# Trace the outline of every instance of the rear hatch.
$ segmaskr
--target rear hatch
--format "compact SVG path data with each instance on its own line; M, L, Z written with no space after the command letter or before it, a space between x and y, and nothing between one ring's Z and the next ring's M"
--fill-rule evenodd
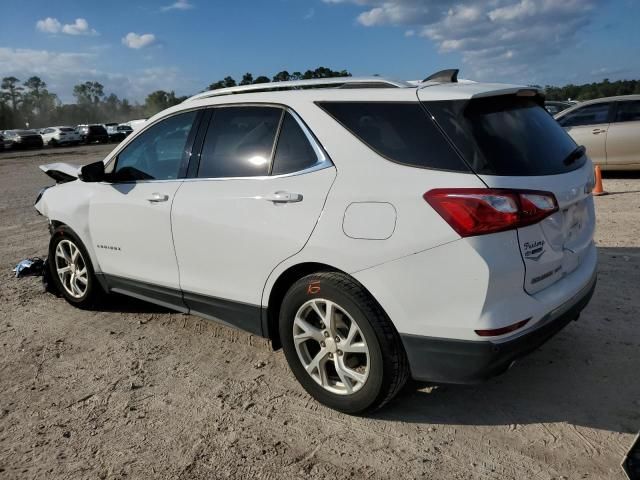
M577 145L544 109L542 99L535 91L525 89L514 93L461 100L427 101L419 91L419 98L469 166L489 188L532 190L552 193L557 201L558 210L538 223L518 228L517 233L525 269L524 289L531 294L541 291L575 270L587 254L591 245L595 224L593 201L590 193L593 182L592 164L585 155L576 149Z

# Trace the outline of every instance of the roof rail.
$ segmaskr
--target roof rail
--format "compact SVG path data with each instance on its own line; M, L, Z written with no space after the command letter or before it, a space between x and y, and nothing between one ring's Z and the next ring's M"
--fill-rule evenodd
M393 80L381 77L373 76L375 77L341 77L317 79L288 81L254 84L224 88L206 91L195 95L185 100L187 102L212 97L244 93L252 93L268 91L326 88L399 88L416 87L406 82Z

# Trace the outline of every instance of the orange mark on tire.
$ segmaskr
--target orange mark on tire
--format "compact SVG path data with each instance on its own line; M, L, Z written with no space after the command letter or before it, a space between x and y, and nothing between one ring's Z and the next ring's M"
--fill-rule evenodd
M307 292L309 295L313 295L319 293L320 291L320 281L313 281L308 284Z

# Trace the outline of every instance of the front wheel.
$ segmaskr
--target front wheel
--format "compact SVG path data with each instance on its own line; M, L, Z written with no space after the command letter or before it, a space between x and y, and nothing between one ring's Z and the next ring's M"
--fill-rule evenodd
M279 319L279 332L285 356L292 371L305 390L318 401L334 409L351 414L367 413L381 407L393 398L406 382L408 375L407 359L399 336L391 322L378 304L365 289L348 275L335 272L322 272L302 278L291 287L284 298Z
M82 308L86 308L94 305L101 295L101 287L98 285L90 258L83 244L74 232L66 226L56 228L51 238L49 249L49 257L48 261L51 277L57 289L69 303Z

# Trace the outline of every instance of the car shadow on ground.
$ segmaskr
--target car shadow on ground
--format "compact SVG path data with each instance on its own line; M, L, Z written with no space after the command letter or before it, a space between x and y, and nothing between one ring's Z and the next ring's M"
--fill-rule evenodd
M562 331L539 349L515 364L508 372L483 384L468 386L437 386L420 390L407 388L389 405L373 416L378 419L414 423L490 426L561 422L615 432L636 433L640 428L640 383L637 378L640 367L640 330L637 315L637 289L640 284L640 248L599 248L599 282L592 300L577 322L572 322Z

